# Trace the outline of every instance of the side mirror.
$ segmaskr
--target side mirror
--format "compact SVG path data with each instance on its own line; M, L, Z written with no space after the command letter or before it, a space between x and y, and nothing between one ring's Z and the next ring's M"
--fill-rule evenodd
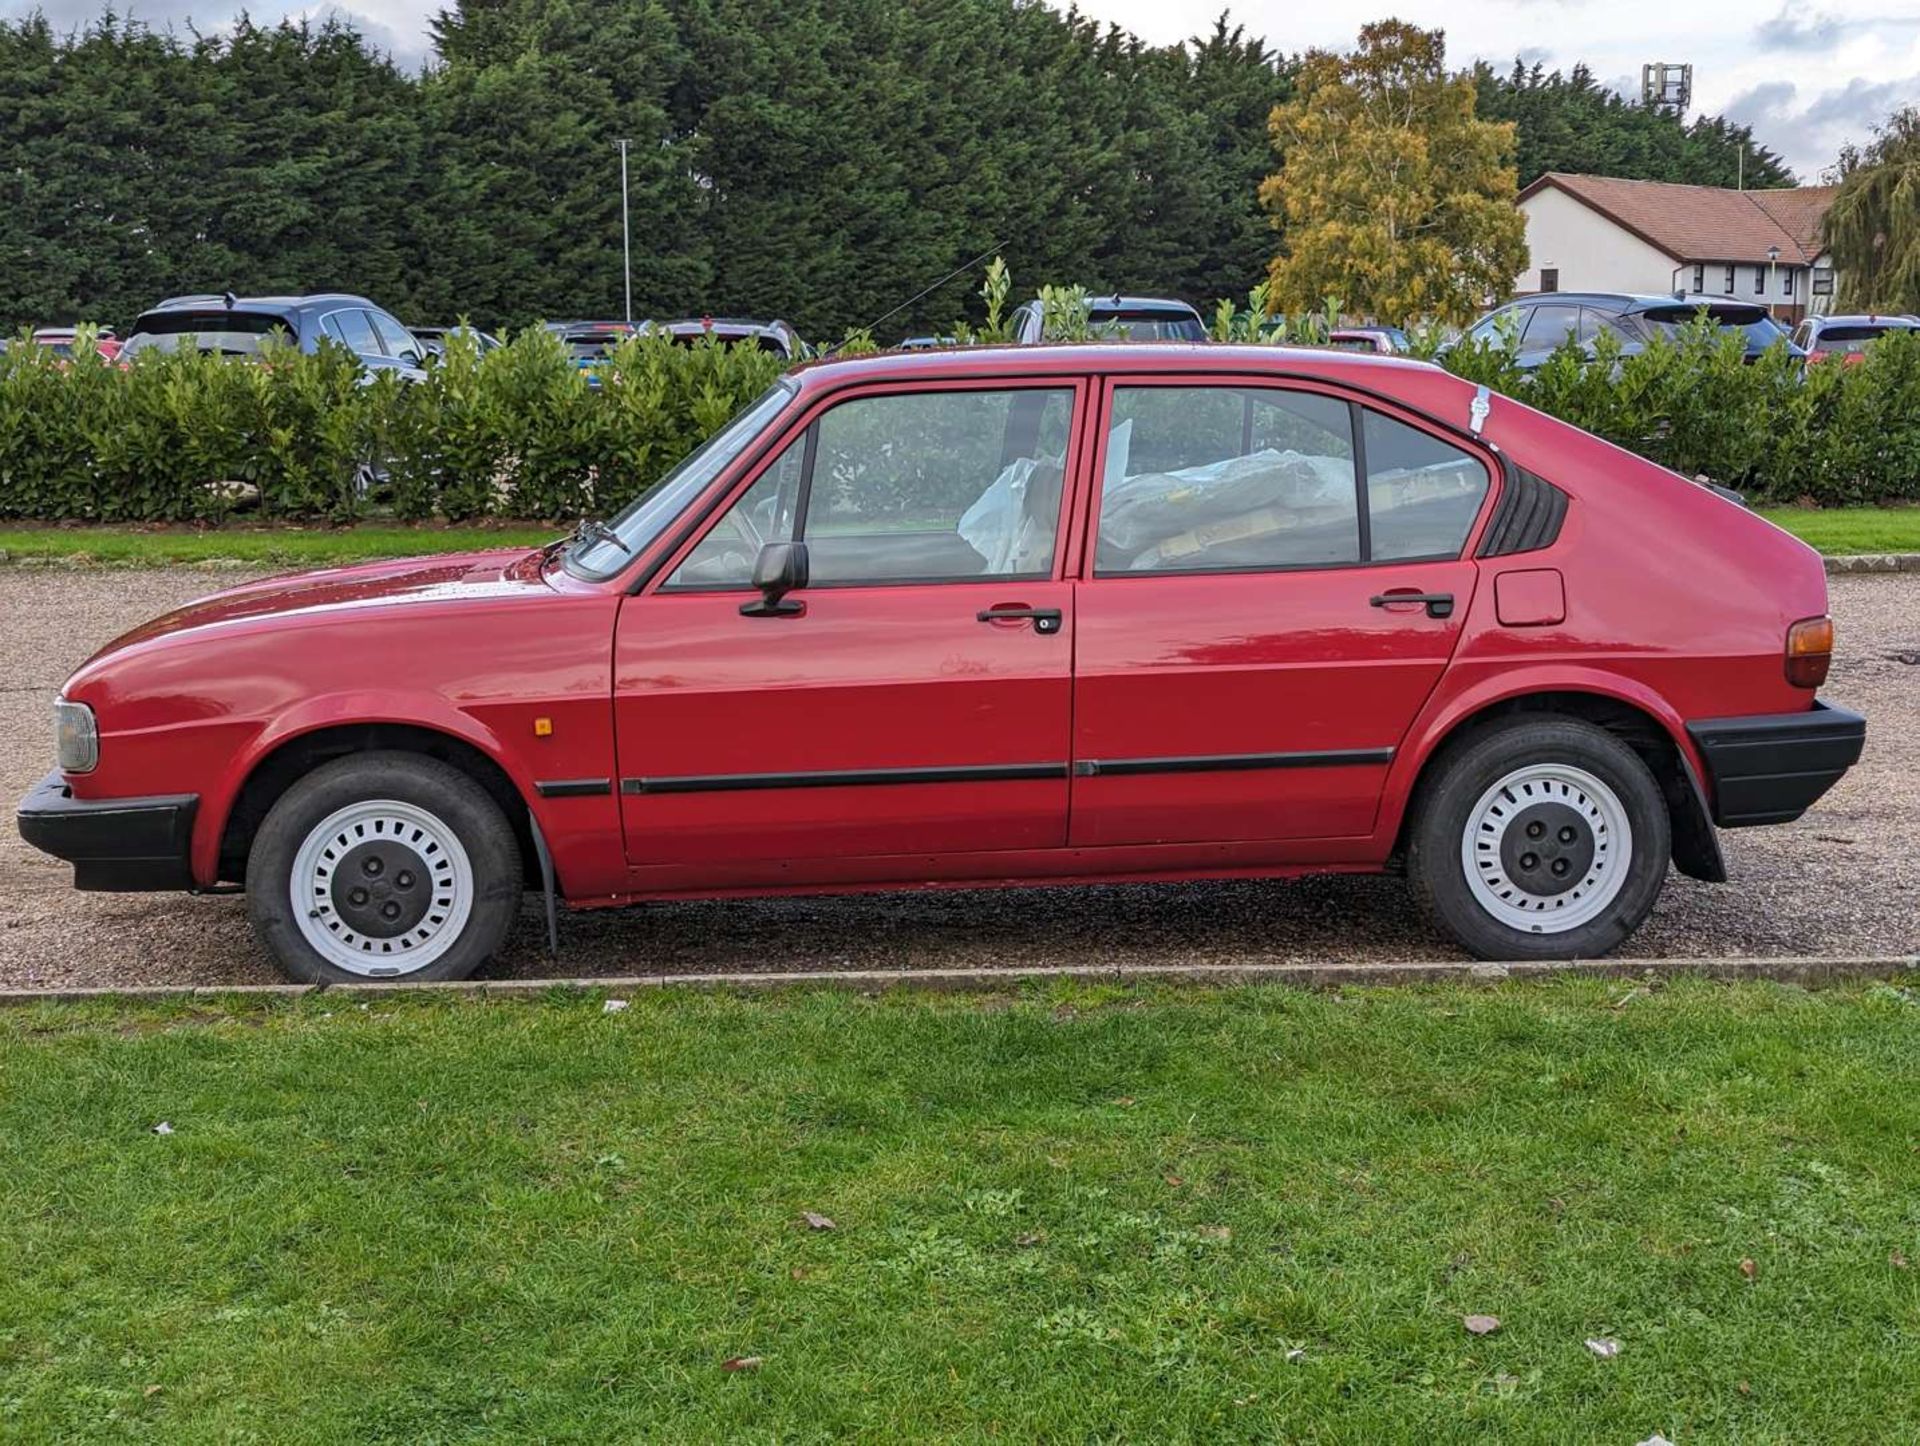
M799 542L776 542L763 545L756 560L752 582L762 595L759 600L740 605L740 613L745 616L796 616L804 612L804 603L786 598L789 592L804 589L808 584L810 571L807 545Z

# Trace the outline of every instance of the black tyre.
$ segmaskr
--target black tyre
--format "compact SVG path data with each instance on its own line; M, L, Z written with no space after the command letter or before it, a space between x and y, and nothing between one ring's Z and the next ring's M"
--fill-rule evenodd
M1602 956L1628 938L1649 913L1666 879L1671 847L1669 817L1660 787L1642 758L1614 736L1585 721L1555 715L1539 715L1491 726L1472 735L1439 757L1416 799L1408 851L1408 872L1423 903L1439 925L1478 958L1503 960L1570 959Z
M468 977L501 947L518 911L523 889L521 858L515 833L493 798L467 775L439 760L402 752L370 752L324 764L295 783L272 807L254 839L246 874L249 911L256 933L292 980L314 983L448 980Z

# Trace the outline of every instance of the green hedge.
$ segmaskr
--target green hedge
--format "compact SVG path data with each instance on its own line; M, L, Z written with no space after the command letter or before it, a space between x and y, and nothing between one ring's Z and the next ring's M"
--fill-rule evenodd
M613 350L593 387L553 336L533 328L483 357L457 340L421 383L365 376L344 351L270 350L257 365L198 355L146 354L122 368L82 350L70 361L25 344L0 352L0 516L55 521L221 521L238 510L269 519L346 521L376 510L404 519L557 518L609 513L640 492L775 379L785 364L774 354L635 337ZM1519 373L1507 348L1464 341L1441 358L1451 369L1676 469L1746 489L1756 500L1834 505L1920 499L1920 334L1894 334L1874 344L1861 364L1801 368L1780 349L1746 365L1739 338L1700 327L1626 357L1606 338L1592 361L1568 346L1530 374ZM1234 327L1269 340L1310 334L1306 324Z
M403 518L558 517L611 512L629 500L777 378L785 364L774 354L635 337L612 351L593 386L553 335L531 328L483 357L457 339L423 382L407 383L391 374L365 378L351 355L330 346L311 356L283 347L248 365L201 354L145 354L121 368L83 350L70 361L29 345L0 352L0 517L106 522L221 521L239 508L267 518L348 520L377 508Z
M1681 472L1744 489L1754 500L1839 505L1920 500L1920 333L1893 333L1875 342L1857 364L1829 361L1805 369L1779 344L1752 363L1746 362L1742 336L1699 324L1624 357L1616 339L1602 336L1593 359L1569 343L1529 375L1516 371L1511 350L1501 344L1464 341L1439 358L1449 369Z

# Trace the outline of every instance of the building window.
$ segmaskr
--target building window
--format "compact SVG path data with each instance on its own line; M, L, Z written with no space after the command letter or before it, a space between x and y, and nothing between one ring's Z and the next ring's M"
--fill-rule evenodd
M1766 268L1756 266L1754 273L1754 287L1756 294L1764 295L1766 288L1767 273Z
M1790 298L1795 294L1795 270L1790 267L1783 270L1782 279L1782 286L1783 294Z
M1696 264L1694 268L1692 292L1696 294L1704 293L1704 281L1705 271L1704 264Z
M1557 292L1559 288L1559 274L1557 268L1542 268L1540 275L1540 281L1539 290L1543 292Z
M1834 275L1832 267L1814 267L1812 273L1811 291L1814 296L1827 296L1833 294L1834 284Z
M1724 286L1724 292L1728 295L1733 295L1736 287L1736 269L1734 265L1727 265L1725 269Z

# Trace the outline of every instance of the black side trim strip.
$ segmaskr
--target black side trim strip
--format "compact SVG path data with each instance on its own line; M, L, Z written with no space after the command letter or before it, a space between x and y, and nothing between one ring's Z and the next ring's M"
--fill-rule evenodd
M1556 541L1567 511L1568 497L1551 483L1518 465L1508 465L1501 493L1475 556L1483 558L1504 556L1544 549Z
M555 798L608 795L611 791L611 780L607 778L585 778L560 780L536 781L535 788L542 797Z
M1068 777L1068 766L1064 763L959 766L753 774L697 775L622 778L620 792L628 796L678 793L859 786L1043 780Z
M1394 758L1394 748L1383 748L1255 754L1178 756L1108 760L1079 760L1074 765L1075 776L1085 777L1350 766L1388 763Z

